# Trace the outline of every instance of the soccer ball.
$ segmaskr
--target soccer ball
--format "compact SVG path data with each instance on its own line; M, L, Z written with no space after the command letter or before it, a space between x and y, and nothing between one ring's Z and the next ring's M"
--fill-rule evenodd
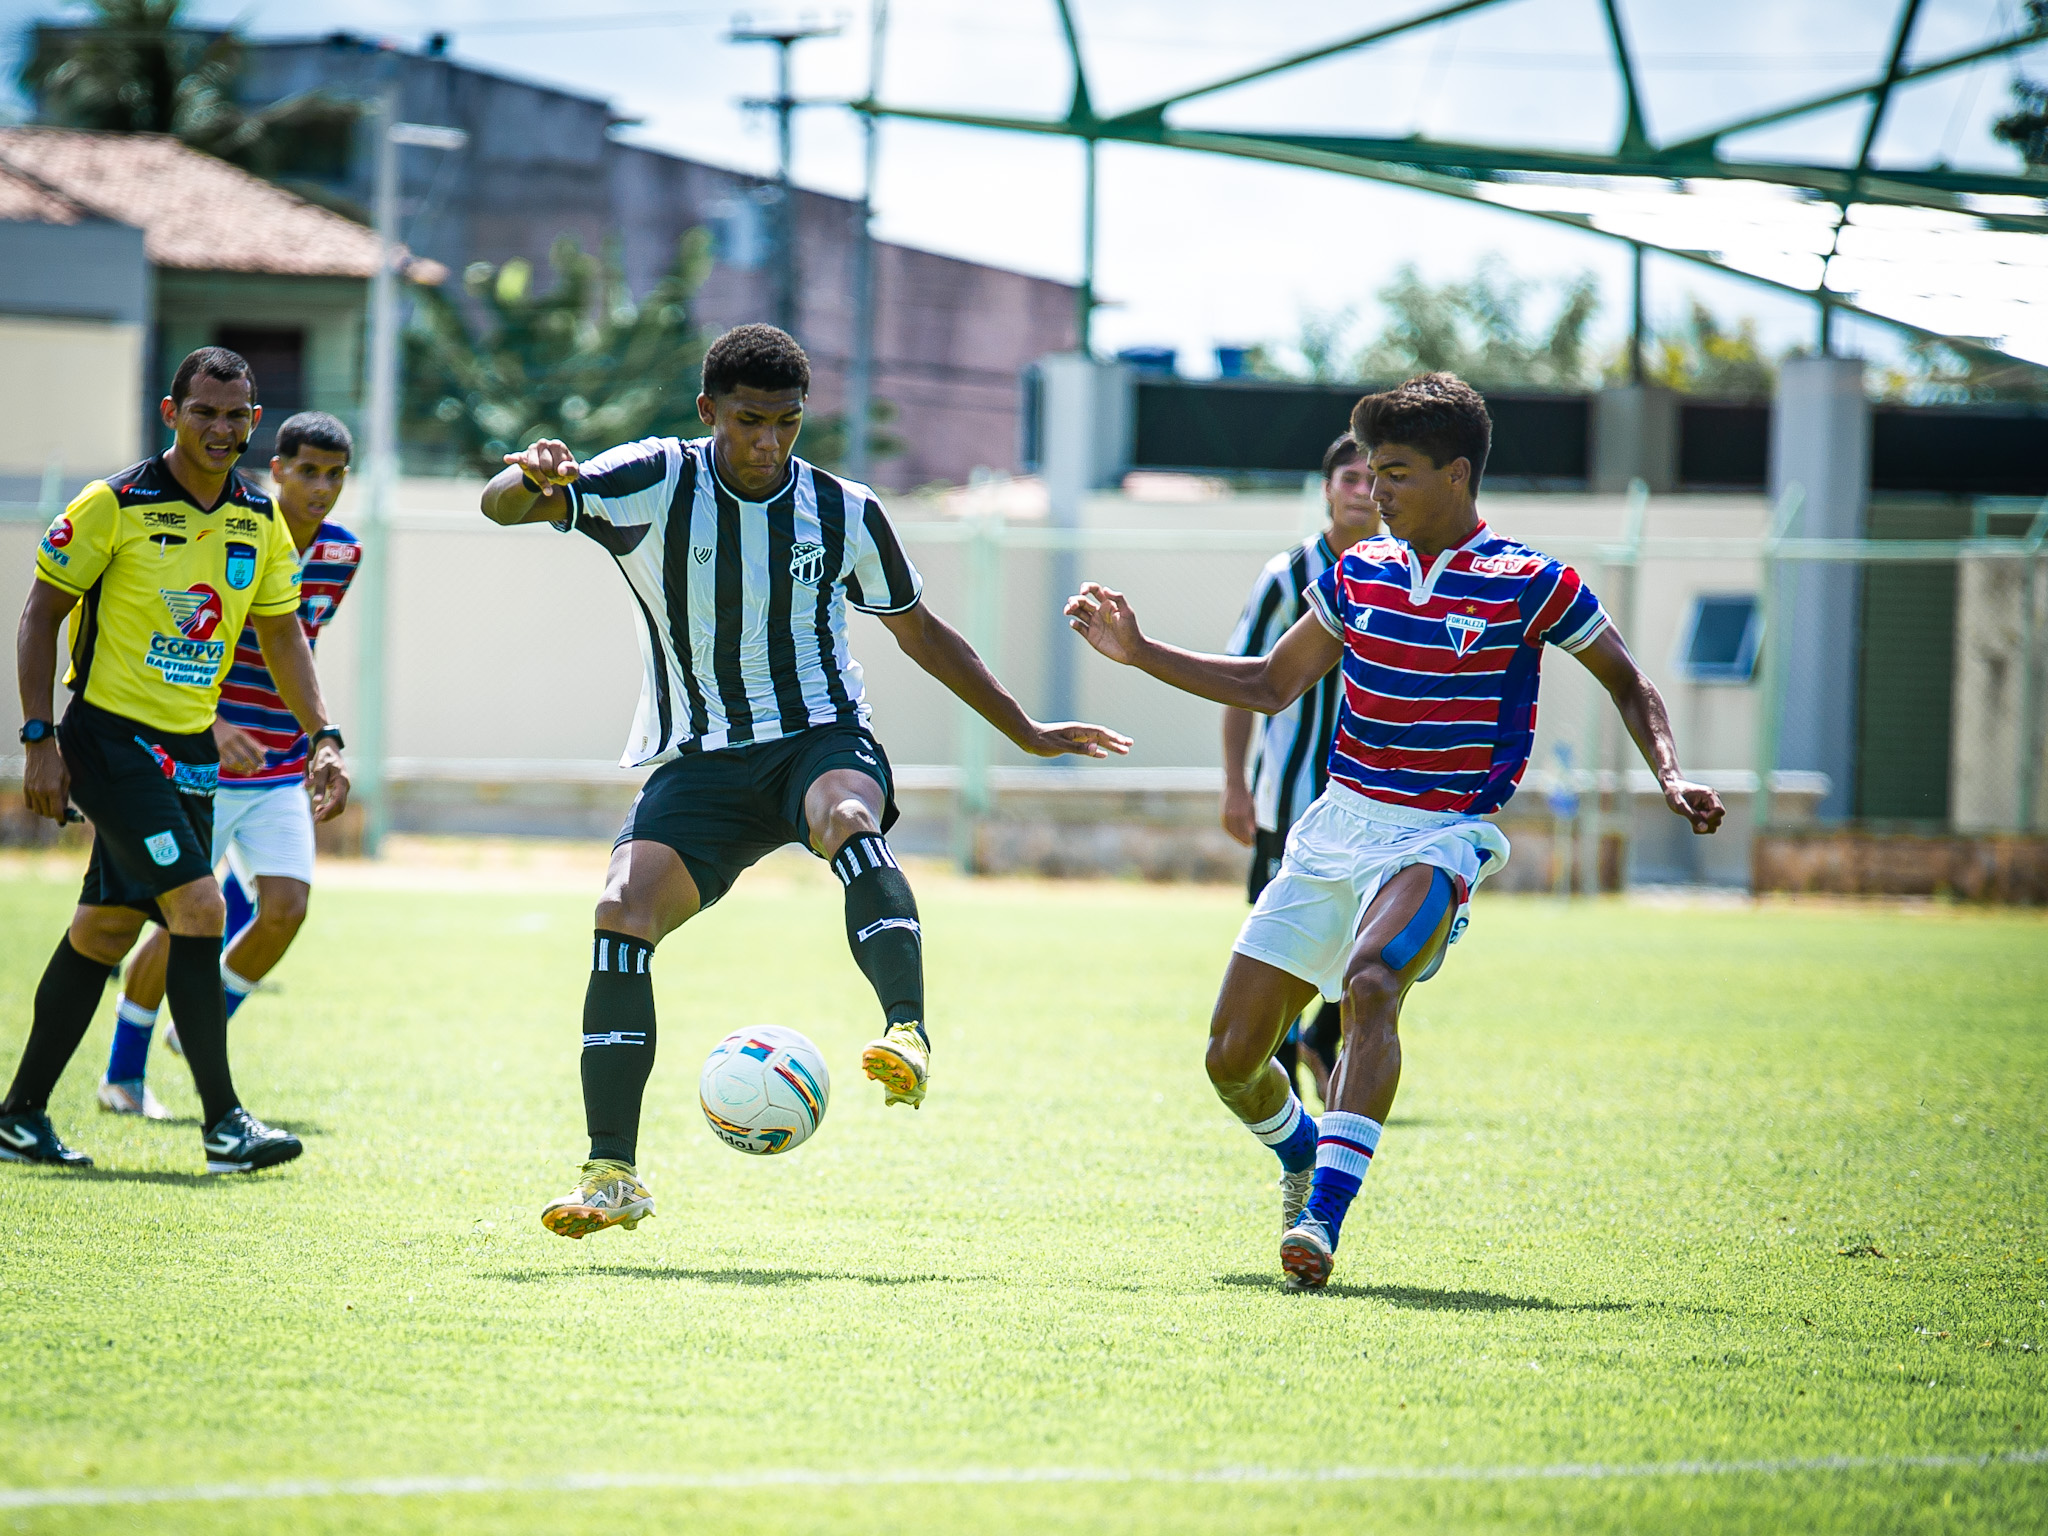
M793 1028L764 1026L728 1034L711 1052L700 1075L700 1105L711 1131L733 1148L750 1154L767 1155L785 1152L806 1140L821 1122L829 1100L830 1078L822 1054L811 1040Z

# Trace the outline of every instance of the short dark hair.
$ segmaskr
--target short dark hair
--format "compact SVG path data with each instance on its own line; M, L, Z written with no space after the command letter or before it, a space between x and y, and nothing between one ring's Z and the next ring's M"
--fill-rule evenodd
M1367 453L1386 443L1400 443L1424 451L1437 469L1462 456L1471 464L1471 487L1477 491L1490 449L1491 419L1481 394L1451 373L1433 372L1408 379L1396 388L1360 399L1352 412L1352 435Z
M738 326L722 334L709 348L703 363L702 392L714 397L730 394L739 385L765 390L798 389L807 392L811 381L809 361L801 346L786 332L771 325L757 323Z
M189 353L178 366L169 391L174 406L181 406L189 396L193 380L202 376L224 381L245 380L248 385L251 405L257 403L257 387L252 368L244 358L229 349L217 346L206 346Z
M353 447L352 435L344 423L330 413L311 411L298 413L287 419L277 432L274 451L276 457L291 459L303 447L343 453L352 459Z
M1357 440L1347 431L1336 438L1325 451L1321 461L1321 476L1327 482L1337 471L1358 458L1361 451Z

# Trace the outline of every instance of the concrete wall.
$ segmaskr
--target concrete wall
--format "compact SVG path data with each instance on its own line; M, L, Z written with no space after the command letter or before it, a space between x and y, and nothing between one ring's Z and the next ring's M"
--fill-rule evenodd
M2039 696L2048 686L2048 562L1990 561L1961 561L1957 567L1957 623L1951 743L1951 821L1958 831L2006 831L2020 828L2022 774L2030 775L2034 786L2030 829L2048 832L2048 747ZM2032 672L2037 702L2031 715L2032 741L2022 742L2023 727L2029 723L2023 690L2026 683L2027 581L2033 581L2034 653Z
M142 421L136 405L142 382L145 332L141 324L66 318L29 319L0 313L0 353L7 365L0 369L0 476L23 480L56 466L60 473L105 474L141 458Z

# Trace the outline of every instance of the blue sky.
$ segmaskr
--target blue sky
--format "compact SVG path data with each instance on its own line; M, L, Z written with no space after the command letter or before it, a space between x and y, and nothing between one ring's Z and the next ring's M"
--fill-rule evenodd
M1626 255L1615 243L1500 212L1318 173L1115 145L1102 150L1098 289L1112 304L1097 320L1101 345L1177 345L1189 371L1203 371L1214 344L1291 339L1304 313L1355 309L1361 335L1372 326L1374 291L1405 261L1434 279L1465 275L1489 251L1538 279L1594 269L1609 300L1602 330L1617 337L1626 317ZM769 125L738 102L773 90L770 50L725 41L737 8L684 0L581 0L573 29L543 0L194 0L194 19L239 22L253 35L314 35L341 28L418 46L431 31L448 32L456 59L606 98L645 123L627 133L639 141L724 164L766 170L774 153ZM1175 121L1204 126L1319 127L1594 149L1612 144L1622 119L1598 0L1514 0L1395 42L1191 103ZM1896 7L1888 0L1621 0L1622 19L1641 62L1647 124L1657 141L1864 79L1880 70ZM877 204L885 238L1071 280L1080 265L1080 148L1069 142L895 123L884 128ZM1284 7L1233 0L1075 0L1098 110L1122 109L1423 8L1418 0L1330 0ZM1057 115L1071 85L1051 0L891 0L881 96L902 104ZM2012 63L2001 60L1903 91L1878 144L1878 163L2018 166L1987 128L2006 105ZM1728 317L1753 315L1776 346L1810 338L1811 308L1740 281L1653 259L1648 286L1652 316L1674 316L1694 293ZM870 0L750 9L754 19L843 21L844 32L799 50L797 93L827 99L859 94L868 78ZM1925 0L1915 35L1918 58L1963 48L2021 25L2021 0ZM843 193L859 187L859 134L850 113L826 107L801 114L798 179ZM1730 147L1760 157L1853 156L1864 114L1849 108L1752 135ZM10 52L28 20L80 15L79 5L0 0L0 25ZM1857 328L1849 338L1884 356L1890 339ZM2048 50L2035 49L2029 72L2048 77Z

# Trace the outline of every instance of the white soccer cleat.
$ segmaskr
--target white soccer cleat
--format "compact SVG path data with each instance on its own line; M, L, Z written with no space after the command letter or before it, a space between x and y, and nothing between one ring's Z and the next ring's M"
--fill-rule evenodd
M1295 1172L1283 1170L1280 1183L1283 1200L1283 1236L1294 1228L1305 1210L1313 1188L1314 1167Z
M1283 1237L1281 1248L1281 1262L1287 1276L1286 1287L1290 1290L1311 1290L1323 1288L1327 1283L1334 1261L1334 1244L1324 1223L1312 1215L1305 1213Z
M171 1112L160 1102L142 1079L116 1082L103 1077L97 1088L97 1101L103 1110L124 1115L137 1115L153 1121L167 1121L173 1118Z
M611 1160L591 1160L583 1164L577 1187L546 1206L541 1215L541 1223L554 1234L574 1239L618 1225L628 1231L655 1214L652 1196L629 1165Z

